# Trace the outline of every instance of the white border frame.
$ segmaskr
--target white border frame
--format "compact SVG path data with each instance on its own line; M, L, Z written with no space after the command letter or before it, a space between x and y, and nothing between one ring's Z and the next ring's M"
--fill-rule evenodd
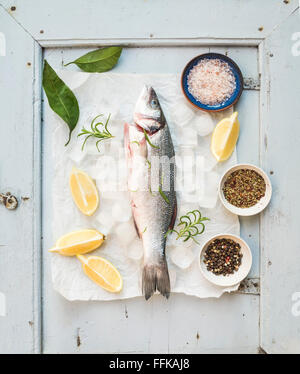
M123 9L122 17L128 17L127 22L132 22L131 30L126 34L133 34L138 37L123 37L122 30L107 29L103 38L94 38L99 34L95 20L96 14L100 14L101 1L91 1L85 6L82 0L71 1L67 0L64 5L72 7L89 7L94 10L89 16L90 20L85 16L79 23L78 14L72 19L69 15L62 12L61 1L52 1L48 7L42 2L15 0L16 11L11 10L11 2L2 0L0 6L0 17L13 17L16 29L22 28L25 34L29 34L32 39L33 68L32 91L32 114L34 139L32 140L33 154L32 158L33 172L31 176L33 185L33 201L30 207L33 219L33 229L30 247L32 248L32 292L28 294L32 299L32 350L37 353L42 352L42 299L42 255L41 251L42 229L41 213L42 205L41 187L42 169L41 134L41 80L43 48L70 47L95 47L109 45L120 45L133 47L170 46L201 46L205 45L216 46L258 46L262 87L260 105L261 138L260 152L261 166L268 170L271 155L267 150L266 135L270 130L269 122L275 115L275 111L281 109L272 107L274 113L270 117L270 104L275 94L270 87L272 64L276 67L278 62L270 60L270 53L279 48L275 42L279 40L278 31L291 23L291 31L298 6L297 0L293 0L288 4L276 4L271 0L266 0L263 5L261 0L255 0L245 3L244 7L249 14L249 19L244 20L245 13L240 9L242 15L239 21L232 21L224 33L226 37L220 37L220 26L230 13L235 1L227 2L217 0L201 3L201 8L205 25L197 27L190 26L183 30L175 30L171 21L169 26L153 23L153 30L150 34L146 29L149 25L146 21L144 30L137 21L130 18L130 13ZM276 309L279 305L276 300L278 285L275 278L270 276L269 265L271 256L276 263L276 257L272 252L272 246L269 242L270 228L269 216L279 209L276 201L273 207L260 217L261 237L261 348L268 352L279 352L282 346L280 339L288 332L287 339L295 339L297 335L296 320L291 322L291 326L286 326L287 320L283 325L278 322L277 331L272 331L281 316ZM193 17L192 10L189 10L188 1L181 3L177 0L171 4L179 9L185 4L183 9ZM119 12L119 6L124 0L111 0L111 12ZM143 13L144 7L148 9L149 4L140 4L136 0L132 1ZM159 2L155 0L152 3L153 10L159 9ZM88 35L84 27L88 21L94 25L89 28ZM285 226L288 234L293 234L294 227ZM282 295L289 292L288 285L278 293ZM294 113L290 113L289 118L297 116L299 112L295 108ZM285 220L279 216L277 224L285 224ZM275 232L273 243L281 239ZM262 31L257 30L263 23L267 24ZM11 84L10 77L6 77L8 89ZM292 348L286 343L286 351L291 352ZM216 14L212 15L211 7L216 8ZM272 324L269 320L274 307ZM300 216L295 214L288 219L298 218ZM295 292L300 287L299 283L295 286ZM252 9L257 17L251 17ZM104 9L105 17L110 10ZM23 86L19 85L18 89L22 90ZM282 165L277 172L279 176ZM178 35L183 37L175 37L174 32ZM210 17L214 16L213 23ZM55 23L55 32L52 28Z

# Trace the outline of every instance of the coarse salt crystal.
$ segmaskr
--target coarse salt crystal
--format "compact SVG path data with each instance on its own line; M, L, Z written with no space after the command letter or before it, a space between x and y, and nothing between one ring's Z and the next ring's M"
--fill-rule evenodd
M203 59L190 70L188 77L188 90L197 100L206 105L217 105L223 103L229 98L230 98L236 87L236 81L228 63L224 62L219 59Z

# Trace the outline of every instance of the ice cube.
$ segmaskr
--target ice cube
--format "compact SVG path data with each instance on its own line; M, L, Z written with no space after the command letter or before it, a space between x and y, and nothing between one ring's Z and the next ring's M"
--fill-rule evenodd
M98 183L101 187L102 191L109 191L109 192L118 190L118 167L117 162L111 155L107 155L99 158L96 163L94 174Z
M177 235L176 233L169 233L167 237L167 242L166 242L168 249L169 247L171 248L176 247L177 243L176 241Z
M68 157L76 164L78 164L83 161L83 160L86 156L87 155L85 151L81 149L81 144L78 142L74 143L76 144L72 143L71 147L72 148L68 150Z
M85 143L83 150L83 152L91 156L97 157L104 154L105 152L105 146L102 142L98 143L98 149L96 145L97 140L96 139L91 137ZM81 139L81 147L83 143L85 138L83 136L79 139Z
M97 173L97 179L103 180L111 178L116 179L117 173L117 162L111 155L107 154L106 155L100 156L98 158L95 165L95 173Z
M201 207L205 208L209 208L211 209L215 207L217 201L218 195L219 176L216 172L210 171L212 172L206 172L205 175L205 181L203 193L201 197L198 202L200 206Z
M192 263L194 259L194 255L190 248L182 247L175 247L171 252L171 259L173 263L177 266L182 269L187 269Z
M135 238L131 243L127 245L126 250L126 255L131 259L135 260L139 260L142 258L143 254L143 249L142 242L139 238Z
M193 210L193 206L189 204L186 204L182 201L179 207L179 210L177 215L178 221L181 216L185 215L192 210Z
M129 220L131 217L131 206L129 201L127 200L119 200L113 204L112 209L112 216L116 221L123 222L129 221Z
M174 108L171 115L172 121L174 121L178 127L183 127L190 124L188 123L194 118L195 114L194 110L187 104L185 100L179 100L174 107Z
M130 221L118 224L115 229L115 231L119 240L122 245L127 246L131 242L137 237L136 228L135 230L134 224L132 220L130 220Z
M197 133L195 129L191 128L186 128L186 129L177 131L176 142L177 145L184 145L197 146L198 142Z
M213 119L210 114L203 112L199 112L193 119L190 125L192 127L193 127L200 136L206 136L212 132L214 128L215 125Z
M188 192L184 190L180 192L182 193L181 194L182 200L186 203L193 203L198 202L199 198L198 193L197 191L189 192Z
M205 171L210 171L219 163L210 151L205 153L205 156L200 148L195 151L196 153L196 164L199 169L203 169ZM205 138L200 138L203 139Z
M193 239L189 238L189 239L185 241L186 240L181 239L178 244L178 247L183 248L192 248L194 244L195 243Z
M197 188L196 181L195 169L192 167L188 165L187 165L183 172L183 187L182 191L187 194L191 194L195 192Z
M96 213L95 219L99 225L99 230L105 235L106 235L111 232L111 231L115 224L116 223L114 218L112 216L110 210L101 208L99 211L99 213Z
M109 127L109 129L110 133L114 136L116 140L119 140L122 144L123 146L124 126L124 121L119 119L118 120L114 120Z

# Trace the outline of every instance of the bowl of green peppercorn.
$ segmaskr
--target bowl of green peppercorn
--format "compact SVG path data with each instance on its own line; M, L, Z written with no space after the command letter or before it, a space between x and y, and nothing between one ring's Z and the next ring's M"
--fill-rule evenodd
M251 268L252 262L252 256L250 248L244 240L237 236L232 234L220 234L213 237L206 242L200 250L199 259L199 264L200 270L204 277L210 282L218 286L227 287L235 285L242 281L248 274Z
M226 209L235 214L242 216L251 216L259 213L266 208L270 201L272 193L272 188L270 180L265 172L260 168L251 164L238 164L228 169L221 178L219 185L219 196L222 203Z

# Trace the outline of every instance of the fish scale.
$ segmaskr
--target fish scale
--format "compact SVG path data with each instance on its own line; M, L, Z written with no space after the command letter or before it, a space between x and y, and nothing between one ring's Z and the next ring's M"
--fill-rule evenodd
M124 124L125 146L128 169L128 183L130 194L133 217L138 234L143 243L144 257L142 287L146 300L150 298L155 291L159 291L163 295L168 298L170 293L170 282L165 253L167 231L173 227L176 217L175 168L175 154L170 132L156 94L153 88L145 86L137 102L134 113L134 124Z

